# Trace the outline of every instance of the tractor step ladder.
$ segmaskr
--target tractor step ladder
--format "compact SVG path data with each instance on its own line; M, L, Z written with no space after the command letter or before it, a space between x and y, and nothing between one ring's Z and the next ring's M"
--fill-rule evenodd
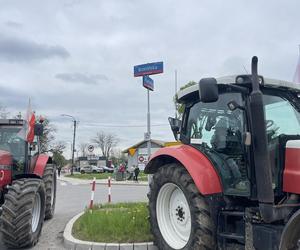
M230 241L231 244L233 239L234 240L241 244L245 244L245 232L243 231L238 230L237 228L244 228L245 224L244 219L245 213L242 211L221 211L218 218L219 221L218 224L219 225L217 233L218 241L221 246L221 249L227 249L227 245L230 245L228 241L231 240L231 243Z

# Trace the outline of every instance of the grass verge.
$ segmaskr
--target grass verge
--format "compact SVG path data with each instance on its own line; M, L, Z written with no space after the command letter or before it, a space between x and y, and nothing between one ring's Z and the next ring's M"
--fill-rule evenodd
M112 173L93 173L89 174L85 173L86 174L75 174L72 176L69 174L63 175L66 177L79 179L88 180L92 180L95 176L96 178L97 179L108 179L109 176L111 176L111 178L114 178L114 174ZM138 180L141 181L147 181L148 179L148 175L143 172L140 172L139 177L138 175Z
M82 174L78 173L80 174L74 174L72 177L70 174L66 174L65 177L76 178L76 179L91 180L95 177L97 178L95 179L108 179L109 175L112 179L113 175L114 174L108 173L95 173L97 174L93 173L89 174L85 173L86 174Z
M73 225L72 233L75 238L82 240L111 243L115 242L119 243L148 242L153 240L150 231L150 226L148 220L148 212L147 203L119 203L115 204L98 205L91 211L87 210Z

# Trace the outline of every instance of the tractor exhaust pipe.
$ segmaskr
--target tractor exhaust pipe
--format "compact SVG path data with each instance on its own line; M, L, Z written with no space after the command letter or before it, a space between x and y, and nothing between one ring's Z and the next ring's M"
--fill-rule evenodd
M268 155L267 138L266 128L265 123L265 117L263 101L263 95L260 90L259 83L258 71L257 69L258 59L255 55L252 59L252 63L251 67L252 71L252 91L250 94L250 115L252 131L254 131L252 136L254 155L255 155L254 159L256 180L257 192L257 196L259 203L260 212L263 220L267 222L273 219L273 213L274 195L272 187L272 179L271 166Z

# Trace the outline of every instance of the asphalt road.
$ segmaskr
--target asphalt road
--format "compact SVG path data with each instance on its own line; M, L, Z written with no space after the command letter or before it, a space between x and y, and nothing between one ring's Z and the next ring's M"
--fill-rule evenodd
M70 219L75 215L84 210L84 209L89 203L91 188L89 184L79 185L74 185L68 182L58 181L57 190L57 195L55 215L54 218L44 223L42 234L38 243L35 247L26 249L35 250L63 249L63 239L62 237L65 226ZM116 185L112 187L112 202L129 201L147 201L146 195L148 188L147 186L130 186L126 185L122 186ZM94 203L102 203L107 201L107 187L103 185L97 185L96 188ZM6 250L5 246L2 244L1 235L0 233L0 250Z

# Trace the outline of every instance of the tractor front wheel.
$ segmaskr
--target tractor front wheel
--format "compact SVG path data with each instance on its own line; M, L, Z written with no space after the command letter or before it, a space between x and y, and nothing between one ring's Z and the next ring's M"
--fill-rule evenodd
M4 243L10 248L22 248L28 246L32 246L36 244L39 238L44 220L45 212L45 191L44 182L39 179L27 178L25 179L21 179L14 181L8 189L8 193L5 196L5 201L2 207L3 211L1 217L1 223L2 221L1 230Z
M46 201L45 220L50 219L53 217L55 208L56 200L56 183L57 179L56 174L56 169L55 165L51 164L47 164L44 171L43 180L45 185L46 193Z
M154 174L153 179L150 185L149 202L151 230L154 235L155 243L159 249L170 250L180 249L185 250L216 249L215 232L215 226L211 217L210 209L208 205L197 189L191 177L183 167L177 164L169 164L162 167Z

